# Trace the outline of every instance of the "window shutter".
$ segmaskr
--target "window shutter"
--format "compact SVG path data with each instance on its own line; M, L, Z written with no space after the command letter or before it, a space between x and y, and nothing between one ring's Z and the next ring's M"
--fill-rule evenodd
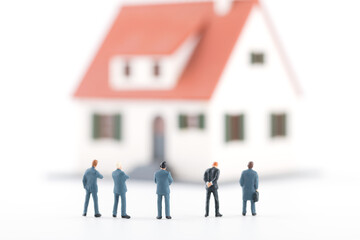
M244 134L245 130L244 125L244 114L240 115L238 119L239 121L239 128L238 126L239 134L239 138L240 140L244 140Z
M120 114L115 114L113 117L113 121L114 123L113 128L114 126L113 132L114 130L114 135L113 135L116 140L120 141L122 136L122 125L121 127L122 123L122 119Z
M283 117L282 122L282 130L283 136L286 136L287 134L287 119L286 114L283 114L282 117Z
M230 124L230 117L229 115L225 115L225 142L231 141L230 140L230 131L231 133Z
M271 124L270 123L271 129L271 137L275 137L277 133L277 127L276 120L276 116L275 114L271 114L270 118Z
M180 129L184 129L186 126L186 116L182 114L179 114L179 127Z
M92 125L93 129L92 133L93 139L95 139L99 138L100 122L100 116L97 114L93 114Z
M198 116L199 120L199 127L200 129L204 129L205 127L205 115L203 114L201 114Z

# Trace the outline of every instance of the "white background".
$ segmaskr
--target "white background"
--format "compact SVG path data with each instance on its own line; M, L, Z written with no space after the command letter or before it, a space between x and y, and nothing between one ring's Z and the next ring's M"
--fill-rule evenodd
M74 105L72 95L112 23L121 5L121 0L75 0L50 1L31 0L0 0L0 131L1 187L4 194L1 194L1 211L21 216L20 207L22 199L31 200L38 202L47 197L48 193L39 189L43 180L53 173L72 173L74 169L77 153L76 107ZM360 121L359 108L360 70L359 72L360 38L359 24L360 20L360 2L356 0L263 0L263 4L267 8L304 91L303 102L303 125L296 130L301 133L298 147L298 151L304 162L304 166L314 166L325 180L317 180L321 186L316 192L313 188L311 198L315 198L321 189L328 189L328 201L316 201L310 204L312 210L324 205L329 206L329 210L317 214L325 217L330 213L338 213L343 211L357 213L358 209L347 209L347 199L358 198L360 155L359 151ZM345 222L335 216L335 225L339 227L338 232L346 232L353 239L355 231ZM14 225L17 221L11 222L11 229L17 226L21 228L31 221L29 217L29 221ZM282 186L275 182L266 184L270 189ZM301 185L309 180L298 180L295 185ZM263 211L271 215L271 207ZM77 213L81 211L81 205L77 201L75 206L80 206ZM45 206L50 203L44 200Z

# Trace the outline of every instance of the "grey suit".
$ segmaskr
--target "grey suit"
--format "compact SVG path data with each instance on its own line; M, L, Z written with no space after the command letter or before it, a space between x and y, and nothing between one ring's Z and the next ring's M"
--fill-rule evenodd
M98 193L97 178L98 178L102 179L103 177L93 166L85 171L85 173L83 177L83 187L84 187L86 191L86 195L85 200L84 209L83 213L85 214L87 213L88 203L89 205L90 194L92 195L94 203L94 206L95 214L99 214L97 191Z
M125 174L122 170L118 169L114 171L113 170L112 176L114 183L114 200L113 215L117 215L117 210L118 206L119 196L121 197L121 216L126 216L126 195L127 189L126 184L126 180L129 179L129 176Z
M170 172L161 169L156 172L154 176L154 180L157 185L157 189L156 192L158 196L157 206L158 208L158 217L162 217L162 198L164 195L165 201L165 212L166 216L170 216L170 187L168 187L172 184L173 180L173 179Z
M243 214L246 214L246 204L248 200L251 201L251 208L252 214L256 214L255 205L255 203L253 199L253 195L258 188L258 176L257 172L251 169L249 169L242 172L239 182L242 188L243 192Z

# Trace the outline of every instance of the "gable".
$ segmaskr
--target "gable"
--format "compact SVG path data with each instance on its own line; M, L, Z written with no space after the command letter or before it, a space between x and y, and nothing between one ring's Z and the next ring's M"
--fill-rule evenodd
M239 106L251 106L257 102L268 103L272 102L280 104L284 103L284 99L293 99L300 94L300 90L288 67L286 59L282 54L281 48L278 44L275 36L261 7L259 6L254 6L244 27L242 33L238 38L223 74L214 94L214 102L218 101L221 105L225 102L228 107L239 108ZM255 60L259 62L254 64L251 62Z

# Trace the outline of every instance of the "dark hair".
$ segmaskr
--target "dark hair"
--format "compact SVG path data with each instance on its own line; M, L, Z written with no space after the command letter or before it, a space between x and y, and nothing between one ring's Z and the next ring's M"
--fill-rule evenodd
M166 161L163 161L162 163L161 161L160 168L166 168Z

